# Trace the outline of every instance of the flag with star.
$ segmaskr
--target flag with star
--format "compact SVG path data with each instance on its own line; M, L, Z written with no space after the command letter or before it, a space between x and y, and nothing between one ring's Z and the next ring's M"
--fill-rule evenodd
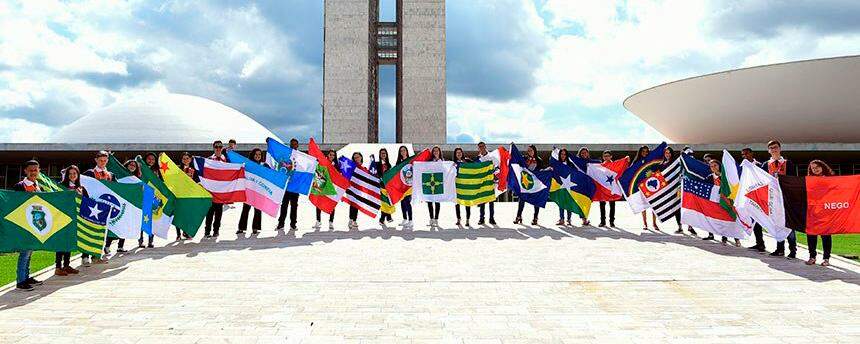
M149 223L144 223L144 231L151 235L156 235L164 239L168 239L169 231L173 219L176 197L157 174L149 168L145 167L141 169L140 180L152 190L145 190L145 200L148 200L144 206L151 215L149 219ZM135 160L139 166L146 166L141 156L137 156ZM159 170L167 170L167 165L159 162Z
M547 186L550 182L552 175L552 171L531 171L527 167L524 159L515 145L511 143L509 166L508 189L516 196L523 201L537 206L542 208L545 207L549 194L549 190Z
M453 202L456 197L456 186L457 168L455 163L451 161L421 161L413 163L413 197L415 201L436 202Z
M739 220L735 211L724 208L721 202L724 196L720 192L721 180L713 176L708 165L688 155L681 155L681 161L684 170L682 180L681 223L689 225L716 235L720 235L732 238L744 239L750 235L750 226L744 226Z
M562 209L567 210L586 218L588 217L592 201L592 197L596 191L596 187L590 177L586 174L551 157L550 164L552 171L552 179L550 180L549 195L549 199L556 203Z
M212 203L212 195L197 183L173 162L163 151L159 156L159 166L160 172L165 184L169 190L175 197L175 206L172 224L187 234L192 237L196 234L208 211Z
M77 248L77 204L75 198L77 194L73 191L34 193L0 190L0 252L13 252L25 250L32 250L62 252L71 252Z
M88 197L75 197L79 207L77 219L77 249L83 253L86 253L96 258L100 258L102 256L106 238L106 225L111 209L110 205L95 200Z

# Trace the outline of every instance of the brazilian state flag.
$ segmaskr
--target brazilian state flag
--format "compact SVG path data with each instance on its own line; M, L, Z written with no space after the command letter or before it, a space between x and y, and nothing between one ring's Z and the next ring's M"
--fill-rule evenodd
M75 191L66 191L39 193L34 193L0 190L0 252L13 252L27 250L32 250L62 252L71 252L77 248L77 219L78 211Z
M593 180L587 175L553 158L550 162L553 171L553 176L550 183L549 194L549 199L555 202L560 208L577 214L584 218L588 217L592 201L591 199L596 190Z

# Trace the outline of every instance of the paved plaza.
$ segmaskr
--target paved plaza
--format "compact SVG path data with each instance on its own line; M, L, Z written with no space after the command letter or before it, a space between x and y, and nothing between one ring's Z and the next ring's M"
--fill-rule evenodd
M303 202L298 232L275 232L273 219L266 217L261 235L235 237L239 208L226 211L220 238L179 242L158 241L156 249L136 250L112 258L109 265L86 268L75 277L38 276L47 282L32 292L0 290L0 343L221 343L449 342L453 343L642 342L859 343L860 335L860 266L837 258L831 268L805 266L806 249L799 249L800 260L780 259L684 235L670 234L674 226L664 225L664 232L642 232L640 218L619 202L617 228L571 227L555 227L558 211L552 203L541 214L541 226L511 226L516 204L497 204L498 227L475 227L478 209L473 209L471 229L455 228L453 205L442 204L441 231L426 228L427 207L416 205L416 225L413 231L381 230L376 222L364 217L359 231L346 231L347 206L341 204L337 211L337 231L313 231L313 206ZM531 207L527 207L524 218L531 219ZM594 205L592 219L599 217Z

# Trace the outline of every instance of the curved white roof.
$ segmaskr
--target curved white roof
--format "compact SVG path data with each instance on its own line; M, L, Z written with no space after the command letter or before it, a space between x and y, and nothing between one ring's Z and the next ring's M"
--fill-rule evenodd
M671 140L686 143L765 142L770 139L778 139L783 142L808 143L824 142L837 143L860 143L860 56L846 56L761 66L715 73L672 82L641 91L624 100L624 106Z
M267 137L278 137L254 120L240 112L223 104L201 97L180 94L164 93L117 102L83 117L59 130L49 141L57 143L210 143L218 139L225 142L229 139L235 139L240 143L264 143Z

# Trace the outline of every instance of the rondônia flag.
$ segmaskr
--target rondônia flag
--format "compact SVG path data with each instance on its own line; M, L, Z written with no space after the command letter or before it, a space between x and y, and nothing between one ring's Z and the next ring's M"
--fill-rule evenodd
M346 179L320 149L312 137L309 142L309 154L317 159L318 163L315 173L314 179L309 196L309 200L318 208L327 213L331 214L347 189L350 185L349 180Z
M838 176L815 176L797 177L779 175L779 182L785 204L786 222L787 227L813 235L852 234L860 233L860 179L860 175Z

